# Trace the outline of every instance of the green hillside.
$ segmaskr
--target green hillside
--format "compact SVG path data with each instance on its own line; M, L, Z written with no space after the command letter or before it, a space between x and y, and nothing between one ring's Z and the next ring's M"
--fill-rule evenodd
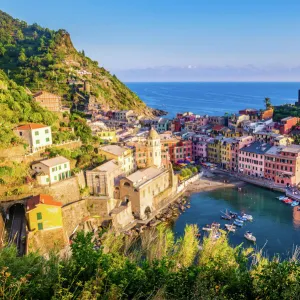
M13 81L8 79L4 72L0 70L0 142L0 148L5 148L10 146L18 141L12 130L14 126L22 122L28 122L41 123L51 125L56 121L57 117L52 113L43 109L36 103L32 101L32 97L28 95L23 87L19 86Z
M10 78L17 82L19 85L27 87L32 93L42 89L61 95L64 100L64 104L71 106L74 102L83 104L91 97L98 103L108 108L115 109L133 109L140 113L151 114L151 110L132 92L122 83L118 79L103 68L98 66L98 62L92 60L84 55L84 51L80 52L75 49L72 43L69 33L64 30L53 31L47 28L43 28L37 24L29 25L25 22L13 18L0 10L0 66ZM90 85L90 92L83 91L81 87L85 80ZM92 74L80 74L80 70Z

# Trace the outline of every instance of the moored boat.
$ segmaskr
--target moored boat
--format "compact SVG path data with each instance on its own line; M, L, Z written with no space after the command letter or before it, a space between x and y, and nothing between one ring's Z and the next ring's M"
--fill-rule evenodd
M221 215L221 217L220 215L221 219L227 220L231 220L231 217L227 215Z
M253 220L253 216L248 214L243 214L242 216L248 220L251 221Z
M238 216L237 219L241 221L247 221L248 219L246 217L242 216Z
M238 220L236 220L232 223L235 225L241 227L243 226L243 222Z
M256 237L254 236L253 235L250 231L247 231L244 235L245 238L250 241L255 242L256 242Z
M284 196L275 197L279 200L282 201L288 199L288 197L283 195Z
M289 198L282 201L286 204L290 204L294 201L292 200Z
M298 206L299 204L299 202L297 201L293 201L291 204L292 207Z
M236 226L232 224L225 224L225 228L230 232L235 232L236 230Z

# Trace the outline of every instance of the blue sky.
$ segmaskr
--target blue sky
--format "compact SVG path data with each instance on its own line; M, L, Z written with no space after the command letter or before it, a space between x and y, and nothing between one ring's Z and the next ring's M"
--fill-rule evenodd
M249 1L221 0L210 1L206 0L159 0L113 0L109 1L95 0L78 1L62 0L43 1L39 0L1 0L0 9L15 17L31 23L36 22L43 26L53 29L64 28L70 32L73 42L77 49L84 49L87 55L96 60L103 66L124 76L128 76L128 72L133 72L133 78L136 69L145 69L149 68L161 70L161 66L169 66L178 69L185 67L200 69L204 67L217 68L225 71L221 77L226 75L226 68L242 68L241 72L245 72L244 67L250 65L265 70L271 68L278 70L286 69L300 65L300 40L299 36L300 20L300 1L256 0ZM164 70L168 78L168 73Z

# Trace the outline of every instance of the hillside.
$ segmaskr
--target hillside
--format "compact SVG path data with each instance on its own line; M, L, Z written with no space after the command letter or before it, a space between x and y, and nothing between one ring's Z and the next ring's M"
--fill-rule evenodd
M113 75L103 68L98 66L98 62L92 60L84 55L84 51L78 52L73 45L69 33L65 30L54 31L47 28L43 28L37 24L29 25L25 22L13 18L0 10L0 65L9 77L18 83L19 85L27 87L32 93L42 89L55 93L57 93L63 97L64 104L70 107L75 104L84 105L90 97L97 103L106 108L115 109L132 109L137 112L149 115L152 114L152 110L145 105L138 97ZM88 84L88 92L81 87L85 84Z

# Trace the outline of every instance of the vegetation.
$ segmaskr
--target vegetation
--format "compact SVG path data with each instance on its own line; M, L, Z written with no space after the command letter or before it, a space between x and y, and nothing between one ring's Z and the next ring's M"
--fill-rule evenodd
M67 259L59 259L53 252L47 260L35 253L22 257L18 257L16 249L12 247L3 248L0 252L0 298L5 299L297 299L300 291L300 267L299 262L295 257L291 260L281 261L277 258L270 260L263 257L260 252L254 252L253 248L244 249L240 246L235 248L229 247L225 233L218 241L205 237L200 249L199 241L195 236L198 231L196 226L191 225L186 227L184 236L176 240L172 231L162 226L146 232L138 239L122 235L116 236L109 232L101 234L101 246L96 248L92 241L92 234L78 233L71 246L73 255Z
M274 108L274 115L273 119L277 122L284 118L291 116L296 117L300 117L300 107L298 106L293 105L289 104L284 104L286 105L276 106Z
M13 81L8 79L4 72L0 70L0 142L0 147L5 148L13 144L15 144L20 141L18 139L13 132L13 128L17 125L22 122L26 122L41 123L48 125L52 125L56 120L56 116L52 113L43 109L39 105L32 101L32 98L26 93L25 89L19 86Z
M265 107L267 109L268 109L272 108L271 99L267 97L264 99Z
M76 170L77 169L85 169L91 167L95 167L103 163L105 159L101 156L97 154L97 148L95 148L91 145L85 145L79 148L70 150L71 149L61 148L52 148L46 149L46 153L49 158L59 155L63 156L70 160L74 160L76 168L75 173L79 170Z
M194 174L198 173L198 168L196 166L190 165L188 167L181 169L180 174L180 179L182 180L187 179L194 175Z
M62 30L54 31L47 28L43 28L37 24L29 25L25 22L13 18L0 10L0 65L9 77L15 81L20 85L28 87L33 92L43 89L47 91L56 93L62 96L65 104L71 107L74 103L76 107L85 104L90 95L96 98L97 102L105 106L122 109L134 109L139 112L149 112L146 106L141 100L113 75L104 69L98 66L98 62L92 60L84 55L84 51L80 52L75 49L71 41L70 36L66 30ZM90 89L84 91L83 86L85 81L89 83ZM79 74L83 70L90 73L85 74Z

